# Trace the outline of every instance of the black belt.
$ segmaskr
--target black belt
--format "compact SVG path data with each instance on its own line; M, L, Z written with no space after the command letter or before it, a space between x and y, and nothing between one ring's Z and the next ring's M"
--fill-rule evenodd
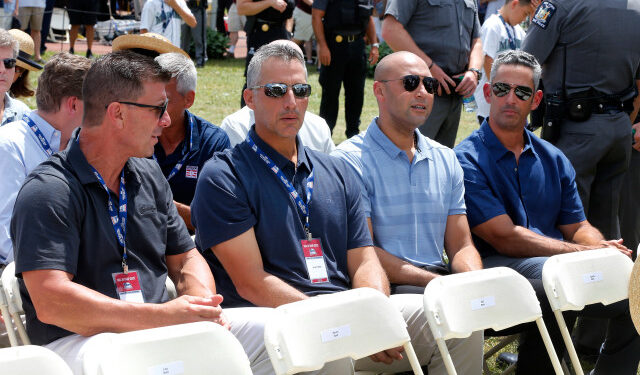
M345 31L344 33L338 32L333 32L329 34L331 35L331 39L332 40L338 43L346 42L347 43L351 43L356 41L360 39L364 36L363 32L346 33Z
M254 28L254 30L260 30L264 32L267 32L273 28L273 29L280 28L283 26L283 22L274 21L270 21L261 19L257 19Z

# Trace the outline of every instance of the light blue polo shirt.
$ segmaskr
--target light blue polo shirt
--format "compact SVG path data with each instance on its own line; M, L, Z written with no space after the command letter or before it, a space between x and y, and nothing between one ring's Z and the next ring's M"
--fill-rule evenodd
M464 199L464 187L463 172L452 150L424 136L416 129L418 149L411 163L404 151L397 147L378 127L376 116L366 131L341 143L332 155L344 159L355 171L360 178L363 194L362 200L366 215L372 221L375 245L396 256L417 266L436 265L443 265L444 238L447 218L450 215L466 214Z

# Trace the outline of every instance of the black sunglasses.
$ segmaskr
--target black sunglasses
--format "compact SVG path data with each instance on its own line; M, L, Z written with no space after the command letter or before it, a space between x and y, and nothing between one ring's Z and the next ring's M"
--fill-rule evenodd
M311 85L303 83L299 83L291 85L289 85L282 83L269 83L264 85L251 87L250 89L255 89L264 88L264 92L266 96L270 97L279 98L283 96L287 93L288 88L291 87L293 93L296 98L305 98L310 96L311 92Z
M426 90L430 94L434 94L438 86L438 80L432 77L421 77L418 75L407 75L403 77L398 79L382 80L378 82L388 82L402 80L403 84L405 90L411 92L418 88L421 80Z
M533 89L529 87L506 83L500 82L496 82L491 85L493 93L498 97L502 97L507 95L513 87L515 94L517 98L523 101L529 100L533 94Z
M6 59L2 59L5 69L10 69L15 67L16 65L16 61L18 61L14 58L4 58Z
M166 99L162 106L144 104L132 102L122 101L115 101L118 103L127 105L131 105L143 108L150 108L154 109L159 112L158 119L162 118L162 117L166 111L168 103L168 99L167 101ZM105 109L109 106L107 105L106 104Z

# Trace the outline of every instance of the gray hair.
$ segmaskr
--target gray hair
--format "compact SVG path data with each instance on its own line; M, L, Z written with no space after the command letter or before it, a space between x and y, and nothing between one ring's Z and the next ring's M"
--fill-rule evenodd
M534 91L537 90L542 71L540 65L534 56L521 50L509 50L500 53L495 59L492 66L490 77L492 83L500 66L505 65L518 65L530 68L533 72Z
M263 64L270 58L276 58L282 60L283 62L298 61L304 69L305 77L307 76L307 72L304 57L299 47L290 41L285 41L277 40L259 48L251 60L247 70L247 87L250 88L259 84Z
M17 57L19 53L19 45L18 41L14 39L8 31L3 29L0 29L0 48L9 47L13 50L13 58Z
M192 60L184 55L182 53L167 53L161 54L154 59L165 70L171 73L171 77L176 79L176 86L177 90L180 94L185 95L190 91L196 91L197 79L197 72L194 64Z

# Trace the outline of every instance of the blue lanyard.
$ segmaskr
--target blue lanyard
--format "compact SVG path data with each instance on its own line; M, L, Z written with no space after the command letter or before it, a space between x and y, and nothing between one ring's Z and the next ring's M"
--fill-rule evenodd
M173 8L169 8L171 9L169 12L165 13L164 4L164 0L162 0L161 3L161 13L162 29L162 33L164 33L170 22L173 14Z
M269 156L260 149L255 143L249 135L246 139L251 148L260 158L273 173L277 176L279 181L283 184L289 194L296 204L296 205L303 216L305 220L304 227L308 240L313 239L309 227L309 205L311 201L313 190L314 175L312 170L307 179L306 190L306 194L307 202L305 203L297 192L292 183L288 180L284 174L269 157Z
M125 186L124 169L121 171L120 184L119 209L117 210L111 198L107 185L97 170L92 167L95 176L106 192L108 199L108 209L111 220L118 242L123 248L123 252L122 265L124 273L128 273L127 256L127 252L125 240L126 234L127 206L127 198Z
M188 158L190 150L191 150L193 142L193 116L190 115L189 119L190 127L190 134L189 147L188 149L183 156L173 168L169 174L166 179L168 181L177 174L177 173L182 167ZM157 163L157 159L154 153L153 158Z
M510 49L514 50L516 49L515 36L515 30L507 24L501 14L499 17L503 24L506 30L508 37ZM510 29L513 30L513 36L510 30Z
M23 121L25 121L29 127L34 133L39 142L41 147L45 153L49 156L53 155L53 150L52 150L48 141L47 141L37 125L26 113L23 117Z

